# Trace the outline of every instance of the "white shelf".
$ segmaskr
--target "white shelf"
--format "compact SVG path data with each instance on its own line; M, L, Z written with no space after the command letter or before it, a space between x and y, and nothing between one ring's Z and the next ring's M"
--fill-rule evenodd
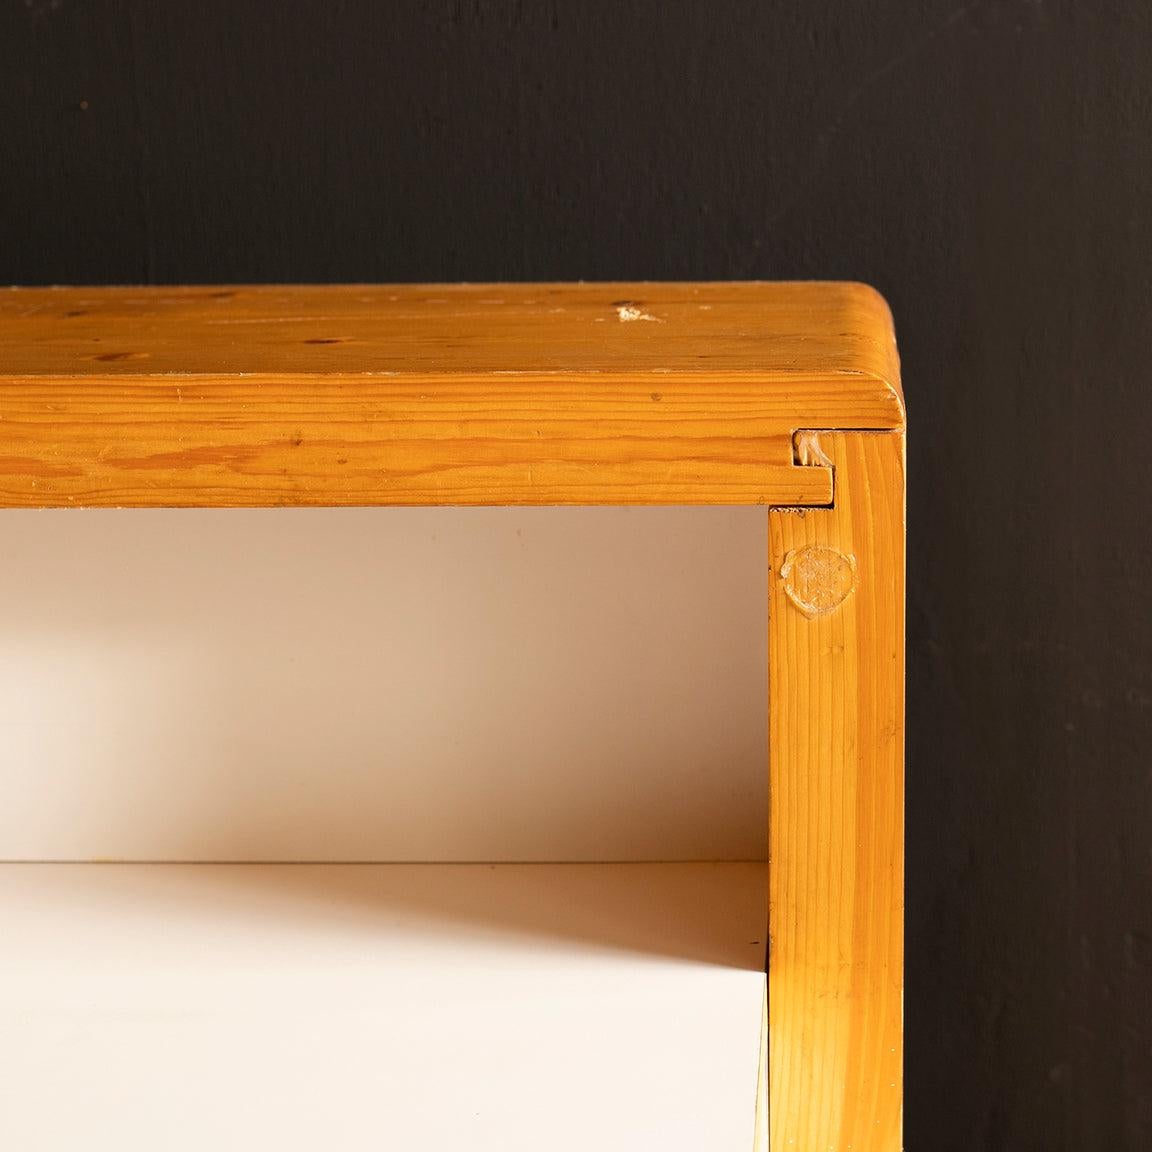
M0 864L0 1147L30 1152L90 1149L94 1152L361 1152L541 1152L751 1152L764 988L765 864L410 865Z

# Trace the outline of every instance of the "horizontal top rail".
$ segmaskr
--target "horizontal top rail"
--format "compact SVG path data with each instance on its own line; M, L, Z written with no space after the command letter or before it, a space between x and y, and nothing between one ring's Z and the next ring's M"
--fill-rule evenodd
M798 428L902 428L903 404L890 314L878 293L858 283L738 283L462 284L0 289L0 506L239 506L385 504L751 503L804 506L832 502L831 470L797 463L791 439Z

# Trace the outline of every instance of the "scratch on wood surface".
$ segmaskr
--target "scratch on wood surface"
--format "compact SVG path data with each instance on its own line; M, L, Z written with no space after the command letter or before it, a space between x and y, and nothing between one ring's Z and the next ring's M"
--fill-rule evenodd
M646 312L638 306L631 302L624 301L614 305L620 322L646 321L650 322L663 323L661 319Z

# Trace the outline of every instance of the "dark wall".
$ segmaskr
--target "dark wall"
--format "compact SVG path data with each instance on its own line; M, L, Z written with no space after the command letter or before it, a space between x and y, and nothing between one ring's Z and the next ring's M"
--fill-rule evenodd
M0 282L852 277L873 282L890 298L899 325L911 422L906 1145L912 1150L1152 1150L1152 641L1149 452L1152 319L1152 7L1143 0L865 0L698 0L602 4L537 0L249 2L238 0L5 0L0 9Z

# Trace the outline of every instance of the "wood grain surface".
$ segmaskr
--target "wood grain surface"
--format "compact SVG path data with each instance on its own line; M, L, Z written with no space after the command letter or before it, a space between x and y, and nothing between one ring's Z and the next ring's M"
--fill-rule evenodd
M0 295L0 504L15 506L703 503L827 505L832 497L829 469L795 467L791 433L798 427L894 428L903 418L891 318L880 296L860 284L741 284L628 284L8 290Z
M1152 481L1147 470L1152 334L1152 4L1054 0L575 4L513 0L343 0L337 4L157 3L153 0L25 0L0 6L0 105L5 115L0 207L0 283L45 284L861 277L881 288L895 310L914 433L909 445L909 787L907 1148L932 1152L1148 1152L1152 1147L1152 810L1148 749L1152 747Z
M834 508L769 512L770 957L769 963L770 1147L898 1152L901 1146L902 1045L904 640L904 442L902 433L821 434L820 449L834 462L837 502Z
M858 284L614 285L12 290L0 308L0 505L106 505L757 503L770 505L770 938L766 1092L757 1101L757 1127L768 1123L772 1146L897 1152L901 1110L904 455L902 398L890 316L878 295Z

